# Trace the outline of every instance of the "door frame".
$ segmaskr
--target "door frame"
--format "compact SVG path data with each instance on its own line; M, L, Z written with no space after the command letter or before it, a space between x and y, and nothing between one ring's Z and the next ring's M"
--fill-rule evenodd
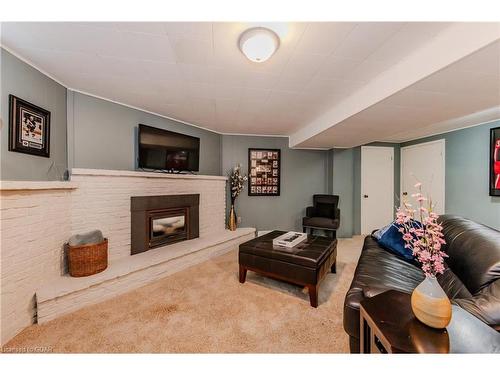
M425 142L403 147L400 148L400 202L404 201L403 200L403 151L408 149L415 148L431 144L441 144L441 152L443 168L443 175L441 183L442 190L443 204L443 209L446 213L446 198L445 194L446 188L445 184L446 182L446 142L445 137L437 140Z
M360 228L361 234L366 234L364 229L366 224L364 223L363 206L363 172L363 150L375 149L379 149L383 148L391 150L392 165L391 172L391 188L390 186L391 192L392 202L391 213L394 218L394 180L395 176L394 165L394 148L389 146L361 146L360 167L360 197L359 195L360 203Z

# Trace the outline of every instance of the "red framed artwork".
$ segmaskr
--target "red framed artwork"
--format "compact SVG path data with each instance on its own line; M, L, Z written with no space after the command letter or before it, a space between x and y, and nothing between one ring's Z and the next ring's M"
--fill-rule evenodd
M492 128L490 132L490 175L489 188L490 196L500 196L500 127Z

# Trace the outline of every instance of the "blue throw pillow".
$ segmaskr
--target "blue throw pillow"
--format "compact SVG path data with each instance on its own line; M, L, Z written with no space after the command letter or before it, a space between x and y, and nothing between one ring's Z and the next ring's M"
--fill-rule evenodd
M394 222L373 233L372 235L378 242L380 246L389 251L402 258L410 263L415 264L417 260L415 260L411 249L405 248L405 242L402 237L403 235L399 230L400 226ZM416 222L417 226L420 226L420 222Z

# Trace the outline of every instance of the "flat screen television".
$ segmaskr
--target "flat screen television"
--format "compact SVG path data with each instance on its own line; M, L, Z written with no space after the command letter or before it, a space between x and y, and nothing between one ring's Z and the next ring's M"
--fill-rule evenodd
M141 124L139 126L138 143L139 155L138 166L142 169L149 169L169 171L173 172L188 171L199 171L199 154L200 140L198 138Z

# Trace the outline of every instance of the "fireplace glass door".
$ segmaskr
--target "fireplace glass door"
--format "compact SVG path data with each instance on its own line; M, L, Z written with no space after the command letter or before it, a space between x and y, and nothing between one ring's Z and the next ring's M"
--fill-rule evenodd
M149 244L151 248L184 240L188 238L188 208L174 208L176 209L171 209L152 211L149 212L149 222L150 232Z

